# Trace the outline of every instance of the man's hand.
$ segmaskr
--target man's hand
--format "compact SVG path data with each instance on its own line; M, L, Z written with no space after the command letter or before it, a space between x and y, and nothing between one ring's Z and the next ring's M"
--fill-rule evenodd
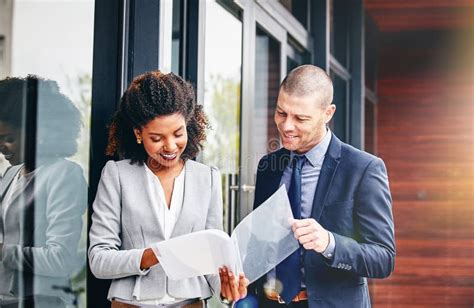
M219 269L220 280L221 284L221 298L226 300L232 302L236 301L247 296L247 289L249 281L242 272L238 278L231 272L227 269L228 268L224 266Z
M298 220L294 219L290 219L290 223L292 226L292 231L294 232L294 236L305 249L310 250L312 249L319 253L321 253L325 251L329 244L329 232L326 230L317 222L311 218L309 219L304 219Z

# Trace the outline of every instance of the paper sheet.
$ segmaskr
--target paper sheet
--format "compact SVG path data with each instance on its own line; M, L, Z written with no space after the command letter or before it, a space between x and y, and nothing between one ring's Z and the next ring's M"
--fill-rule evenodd
M242 220L233 233L231 238L224 232L217 230L205 230L185 235L161 242L157 245L159 261L168 277L173 280L189 278L209 274L217 274L219 267L225 265L236 273L243 271L251 283L256 280L278 264L299 247L298 241L294 238L289 221L292 214L285 187L283 186L254 211Z

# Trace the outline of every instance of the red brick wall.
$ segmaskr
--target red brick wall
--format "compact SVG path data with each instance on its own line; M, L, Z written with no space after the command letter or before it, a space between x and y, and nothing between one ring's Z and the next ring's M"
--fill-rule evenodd
M377 118L378 135L377 146L379 156L383 158L387 166L392 194L397 246L396 268L394 274L387 280L372 280L371 285L372 300L375 307L474 307L474 301L474 34L470 33L449 33L445 32L429 33L413 33L385 34L380 44L378 89L379 99Z

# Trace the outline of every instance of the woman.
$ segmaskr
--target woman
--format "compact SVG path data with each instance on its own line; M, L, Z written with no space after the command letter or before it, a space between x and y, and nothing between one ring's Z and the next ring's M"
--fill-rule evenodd
M207 229L222 229L222 203L220 175L218 170L191 160L201 148L204 140L207 121L201 106L195 104L193 87L178 76L155 71L136 77L122 97L119 109L114 116L109 127L108 155L115 155L124 160L108 162L104 168L93 207L89 254L90 266L93 273L98 278L113 279L108 295L113 307L167 306L174 307L201 307L219 286L218 276L199 277L175 281L168 279L157 258L156 244L161 241L192 232ZM246 295L246 278L241 274L238 284L232 274L223 269L221 273L221 296L229 300L236 300Z

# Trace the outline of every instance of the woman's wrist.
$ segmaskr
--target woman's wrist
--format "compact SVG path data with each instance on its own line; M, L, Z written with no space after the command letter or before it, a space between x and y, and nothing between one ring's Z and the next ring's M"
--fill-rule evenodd
M140 264L140 269L143 270L147 269L159 263L159 261L151 248L146 248L143 254L142 253L142 258Z

